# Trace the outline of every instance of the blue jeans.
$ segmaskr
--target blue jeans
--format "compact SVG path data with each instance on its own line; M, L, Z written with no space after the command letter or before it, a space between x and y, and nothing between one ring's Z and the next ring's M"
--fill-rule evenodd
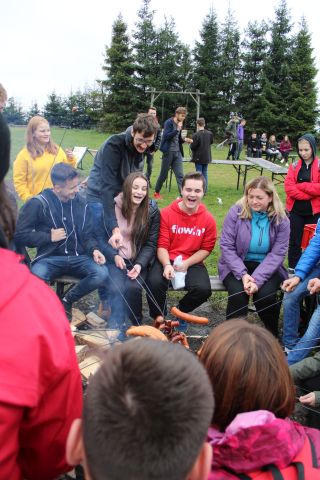
M108 322L108 327L122 330L126 330L131 324L136 325L140 325L142 322L142 288L144 285L144 280L147 272L143 269L137 279L138 280L131 280L127 275L127 269L121 270L114 264L108 264L108 266L110 277L109 285L111 313ZM131 270L132 266L130 262L126 262L128 270Z
M300 340L298 331L300 318L300 303L303 298L309 294L307 287L309 280L320 276L320 266L317 266L305 279L305 280L299 283L293 291L285 294L283 301L284 310L283 329L283 345L288 348L289 352L287 358L289 364L293 364L306 357L312 348L319 343L320 331L320 307L317 307L310 320L307 330Z
M196 163L195 164L196 171L202 173L203 177L204 176L206 184L205 187L205 192L207 192L208 186L208 164L204 164Z
M98 265L87 255L80 255L78 256L53 256L39 260L31 268L32 273L45 281L49 282L63 275L70 275L75 277L81 279L79 283L74 286L65 296L67 301L71 303L75 302L84 296L93 291L105 283L108 277L108 268L104 265Z
M103 220L103 207L102 203L98 202L88 202L87 206L88 214L91 215L94 220L95 229L95 233L96 237L101 239L101 241L106 241L106 233ZM108 290L106 286L103 286L98 288L99 299L103 302L106 302L108 299Z

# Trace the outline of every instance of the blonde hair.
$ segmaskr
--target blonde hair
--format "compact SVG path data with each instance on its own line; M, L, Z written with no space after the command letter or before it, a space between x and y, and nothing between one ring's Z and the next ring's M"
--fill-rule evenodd
M0 82L0 102L1 100L6 102L8 98L7 96L7 92L3 85Z
M258 188L262 190L272 198L272 199L268 207L267 212L269 219L275 218L277 225L282 219L286 218L286 213L282 203L279 197L275 187L272 181L266 177L263 176L255 178L246 184L245 191L243 196L237 203L241 208L239 215L240 218L245 219L251 219L252 215L251 210L248 203L248 194L251 189L256 189Z
M38 115L31 118L27 126L26 133L26 146L32 158L34 159L43 155L45 151L46 151L56 156L59 147L54 143L50 137L49 141L46 147L42 145L35 139L34 134L35 131L41 123L47 124L49 127L49 122L43 117Z

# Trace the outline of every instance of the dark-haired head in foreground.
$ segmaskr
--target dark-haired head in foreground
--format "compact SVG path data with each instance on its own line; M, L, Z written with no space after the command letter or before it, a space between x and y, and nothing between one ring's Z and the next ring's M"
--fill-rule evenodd
M111 480L115 479L138 480L163 480L206 479L210 470L211 450L208 444L204 442L213 411L213 394L206 372L196 358L181 346L148 339L132 340L108 350L103 365L91 380L85 400L82 431L84 448L82 444L80 420L71 429L67 449L68 460L75 464L83 459L88 480Z

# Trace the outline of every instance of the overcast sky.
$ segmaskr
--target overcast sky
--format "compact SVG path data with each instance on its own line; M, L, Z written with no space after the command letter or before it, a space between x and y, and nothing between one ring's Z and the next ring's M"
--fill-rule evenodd
M57 0L53 1L33 0L5 0L1 6L0 44L1 48L0 73L0 81L7 89L9 97L13 96L27 108L36 100L40 106L46 101L47 95L53 91L61 95L68 95L71 90L83 89L86 85L91 87L95 85L95 80L104 78L102 68L105 46L110 44L113 23L120 11L131 32L137 19L137 12L143 2L139 0ZM250 20L273 19L278 0L201 0L197 3L186 0L151 0L151 9L155 10L155 25L162 25L165 16L174 18L180 40L192 46L199 37L199 30L212 5L216 12L220 22L223 22L229 5L239 23L240 31L244 30ZM312 36L316 66L320 71L320 3L316 0L287 0L287 4L290 9L292 21L297 25L304 14Z

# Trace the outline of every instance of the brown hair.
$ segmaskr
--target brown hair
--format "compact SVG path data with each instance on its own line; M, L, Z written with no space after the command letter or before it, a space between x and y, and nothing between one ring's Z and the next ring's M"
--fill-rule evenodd
M185 174L182 180L182 183L181 188L183 189L187 180L193 180L202 181L203 186L203 190L205 190L206 182L204 176L199 172L187 172L189 173Z
M187 109L184 107L177 107L175 111L175 114L183 114L187 115Z
M140 113L137 117L133 124L132 130L134 134L135 133L137 132L141 133L144 138L148 137L157 133L158 125L156 118L153 115L145 113Z
M136 480L160 479L180 480L186 478L198 455L205 438L214 406L211 385L205 370L198 360L184 348L177 344L148 339L130 340L107 350L104 363L90 381L84 401L83 424L83 432L85 451L90 475L93 480L113 480L117 479Z
M33 159L41 156L44 154L45 150L51 154L56 155L58 151L58 146L54 143L50 137L48 144L45 148L37 142L34 136L35 131L41 123L45 123L49 126L48 121L43 117L38 115L31 118L27 126L26 133L26 143L27 149Z
M263 410L271 411L279 418L285 418L292 413L295 401L295 393L292 378L283 352L277 340L264 328L240 319L226 321L214 329L204 344L200 354L200 358L208 372L215 394L215 408L212 419L212 423L223 432L237 414L250 411Z
M129 223L134 212L133 206L131 198L132 194L132 187L135 179L140 178L146 181L147 189L146 196L135 211L135 215L132 230L131 238L133 259L136 256L147 237L149 229L149 183L147 177L141 172L133 172L127 176L123 184L122 190L123 194L123 200L121 212L123 216Z
M242 208L239 214L240 218L245 219L251 219L252 217L251 210L248 204L248 194L251 189L256 189L258 188L262 190L272 198L267 210L268 218L276 218L276 223L280 223L281 220L287 217L282 203L279 197L275 187L272 181L268 178L264 176L260 176L252 180L246 184L244 194L242 198L236 203L242 207Z
M202 127L205 126L205 119L203 117L199 117L201 118L198 118L196 123L198 123L196 124Z

